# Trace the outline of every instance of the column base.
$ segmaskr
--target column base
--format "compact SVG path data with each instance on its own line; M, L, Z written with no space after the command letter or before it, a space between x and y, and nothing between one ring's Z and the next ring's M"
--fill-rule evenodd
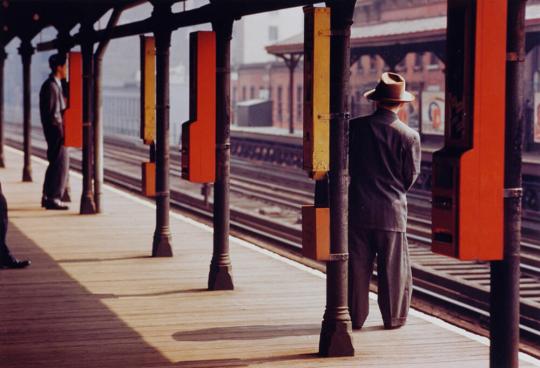
M96 213L94 201L92 196L83 194L81 197L80 208L80 213L81 215L88 214L94 214Z
M152 249L152 257L172 257L173 255L171 243L171 238L170 234L155 234L154 237Z
M208 290L234 290L234 286L232 276L232 265L215 265L211 264L210 269L208 283Z
M22 181L25 182L33 182L32 175L32 171L31 167L25 167L24 169L23 167Z
M355 352L352 340L352 326L350 321L338 321L332 320L330 321L323 321L320 338L319 349L319 353L321 356L328 357L353 356Z

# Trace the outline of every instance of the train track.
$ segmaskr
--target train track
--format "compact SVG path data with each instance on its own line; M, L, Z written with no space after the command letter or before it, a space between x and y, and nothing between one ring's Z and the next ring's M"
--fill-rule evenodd
M469 328L473 325L485 328L489 320L489 262L463 262L433 254L429 249L430 239L429 203L421 192L409 195L410 212L408 229L414 281L414 296L446 308L456 317L467 319ZM231 197L237 195L241 198L249 198L257 202L256 208L266 205L283 208L293 213L298 212L301 204L309 204L312 200L313 184L296 170L284 168L270 170L268 165L232 159ZM237 235L277 247L299 258L301 243L301 230L297 216L284 221L280 213L276 215L277 219L271 219L266 215L237 206L231 200L231 228ZM526 350L538 356L540 334L540 244L532 239L527 239L522 242L520 321L522 339L527 342ZM105 177L108 182L134 192L140 192L140 162L145 161L149 153L146 147L130 140L107 137L105 151L106 168ZM175 151L171 155L171 178L171 205L207 221L212 219L211 198L208 203L200 194L200 185L180 181L179 154ZM40 133L34 135L34 154L45 157L45 148ZM19 150L22 146L16 131L8 130L6 142ZM72 167L80 171L80 158L72 154Z

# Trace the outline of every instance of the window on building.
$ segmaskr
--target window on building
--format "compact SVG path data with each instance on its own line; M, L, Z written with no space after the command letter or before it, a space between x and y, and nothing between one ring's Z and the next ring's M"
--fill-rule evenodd
M375 55L370 55L370 72L372 73L376 73L377 69L377 56Z
M246 86L243 86L242 89L242 101L246 100L247 98L247 90Z
M415 53L414 56L415 60L414 65L414 69L417 70L422 70L423 68L423 54L421 53Z
M269 41L277 41L278 39L278 27L273 25L268 27L268 37Z
M235 85L232 90L232 94L231 99L232 97L232 103L233 107L236 106L236 102L237 98L236 96L237 92L237 88Z
M396 66L396 71L399 72L405 72L406 70L406 66L405 59L402 59Z
M256 87L252 86L250 88L250 99L254 99L255 97L255 88Z
M277 89L277 118L279 122L282 122L283 120L282 96L283 92L282 90L282 86L278 86Z
M360 73L362 73L363 72L362 57L359 57L356 63L357 72Z
M439 60L435 54L436 53L430 53L429 56L429 62L428 69L433 70L433 69L437 69L440 67Z
M298 85L297 88L297 94L296 119L299 123L300 122L302 121L303 99L303 87L300 85Z

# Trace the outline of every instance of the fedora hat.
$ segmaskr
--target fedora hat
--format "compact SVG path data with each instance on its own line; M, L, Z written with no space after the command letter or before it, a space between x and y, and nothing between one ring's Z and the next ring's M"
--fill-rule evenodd
M372 89L364 93L364 97L371 100L377 101L400 102L411 102L416 98L409 92L405 88L406 83L404 78L399 74L390 72L386 72L381 75L381 77L375 89Z

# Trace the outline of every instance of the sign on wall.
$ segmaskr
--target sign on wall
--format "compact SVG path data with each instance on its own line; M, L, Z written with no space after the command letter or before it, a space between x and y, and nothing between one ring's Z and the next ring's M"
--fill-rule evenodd
M438 92L424 91L422 94L422 133L430 135L444 135L445 102L444 97L444 92Z

